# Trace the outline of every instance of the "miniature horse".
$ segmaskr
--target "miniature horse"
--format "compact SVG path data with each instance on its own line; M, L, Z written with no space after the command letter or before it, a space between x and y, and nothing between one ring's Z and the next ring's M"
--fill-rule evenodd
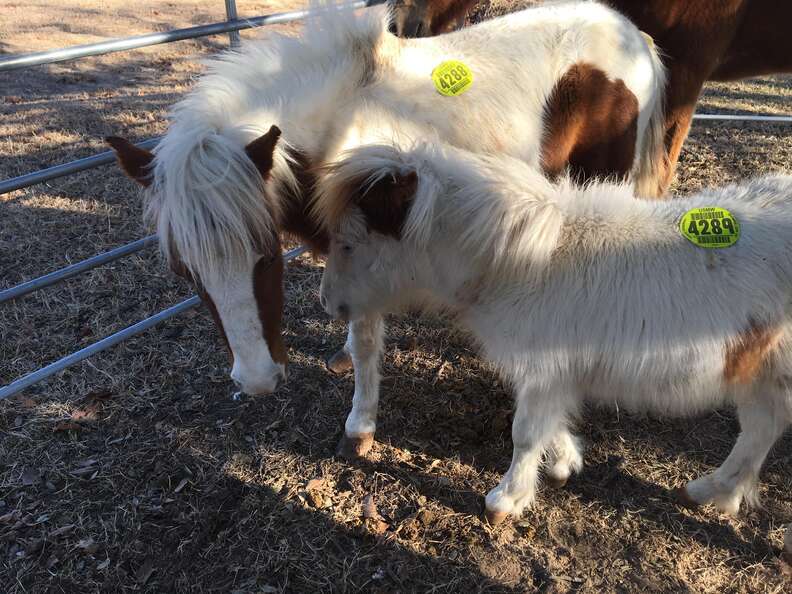
M757 477L767 453L792 421L792 181L792 176L759 178L745 183L665 202L639 200L627 185L598 182L579 187L566 180L554 185L524 163L503 155L479 155L440 144L403 151L389 145L358 147L331 167L318 213L332 235L321 287L321 300L328 314L347 320L363 319L428 300L453 313L456 320L473 334L486 357L514 388L516 403L512 432L514 448L511 468L486 498L486 516L493 523L520 512L534 500L538 469L545 451L552 452L548 473L554 482L562 482L582 465L582 456L569 427L585 400L668 415L692 414L728 403L736 405L742 431L730 455L717 471L688 483L678 494L691 505L711 503L726 513L736 513L743 499L755 501ZM688 212L692 227L679 223Z
M323 181L321 165L334 159L343 149L374 141L409 145L416 139L438 138L466 148L507 153L554 177L569 169L581 180L608 175L633 181L642 193L653 194L662 152L662 95L664 72L658 56L634 26L616 12L599 5L563 4L514 14L440 38L401 40L388 32L389 14L384 6L357 13L333 7L307 22L300 38L277 36L247 44L214 60L193 91L176 106L169 130L152 155L120 138L108 138L126 172L147 187L147 216L156 226L162 248L174 270L193 279L227 340L233 359L232 378L250 394L271 392L285 376L286 352L279 330L283 296L279 233L288 232L323 253L328 239L309 216L310 205ZM376 408L383 326L379 318L352 323L347 344L355 365L355 407ZM357 425L355 408L346 427L354 439L373 433L373 425ZM470 83L460 94L444 94L442 85L463 78ZM439 77L451 59L459 62Z
M665 127L667 159L659 191L664 192L673 180L675 168L695 110L695 105L706 80L727 81L773 73L792 72L792 37L787 28L792 19L792 2L779 2L775 0L608 0L601 0L628 17L643 31L652 36L662 52L669 74L666 96L666 117ZM461 26L468 12L480 0L393 0L396 32L402 36L416 37L439 34Z

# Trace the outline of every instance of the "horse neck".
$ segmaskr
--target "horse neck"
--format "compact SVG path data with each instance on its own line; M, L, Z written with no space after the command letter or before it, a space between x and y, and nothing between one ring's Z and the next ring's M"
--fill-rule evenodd
M542 178L529 171L525 178L515 177L514 182L506 184L496 180L479 190L464 189L477 186L476 179L465 180L461 189L445 191L428 211L432 222L426 245L430 271L423 280L450 305L468 305L476 300L469 294L473 286L477 292L490 291L497 294L501 288L517 282L524 283L544 272L554 251L562 240L562 230L565 224L564 189L553 188ZM503 179L507 173L496 168L485 173L494 180Z
M292 170L297 182L296 187L288 187L284 185L281 226L285 233L294 237L308 246L310 250L322 254L327 253L329 244L329 235L322 225L318 224L316 218L312 215L311 210L314 188L317 182L317 177L312 168L310 159L303 151L291 150Z

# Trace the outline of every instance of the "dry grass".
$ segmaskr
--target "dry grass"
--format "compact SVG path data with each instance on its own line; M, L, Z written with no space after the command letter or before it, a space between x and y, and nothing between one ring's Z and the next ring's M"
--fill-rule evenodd
M587 410L578 427L587 444L585 471L561 491L542 490L536 506L520 521L492 530L478 520L482 496L509 464L510 397L461 335L432 317L394 317L389 330L378 445L363 464L348 464L332 457L352 395L352 378L327 375L321 361L343 342L343 328L322 315L316 298L320 269L304 257L288 269L286 332L292 363L289 385L275 396L232 402L223 348L204 310L191 312L41 384L0 407L0 583L5 592L148 591L152 592L467 591L629 591L774 592L790 587L777 558L785 523L792 521L792 439L788 436L769 458L762 476L763 509L743 511L737 519L680 509L666 490L713 468L727 455L738 429L731 412L724 411L689 420L664 421L605 410ZM141 139L163 132L165 109L190 86L197 58L225 45L221 37L0 75L0 178L96 152L107 132ZM148 251L0 308L0 385L177 301L191 291L164 269L154 251ZM109 166L0 197L0 284L3 288L142 235L138 191ZM117 35L210 21L222 16L222 2L137 3L40 0L32 3L2 2L1 48L6 51L62 46ZM784 125L696 125L684 153L675 192L789 167L792 131ZM772 113L788 111L791 79L771 77L708 89L702 109ZM240 2L240 14L267 13L268 4Z

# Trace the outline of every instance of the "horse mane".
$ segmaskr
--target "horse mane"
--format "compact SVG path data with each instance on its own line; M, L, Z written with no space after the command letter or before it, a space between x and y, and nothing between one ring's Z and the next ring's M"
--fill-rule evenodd
M404 151L388 145L370 145L353 149L342 154L336 162L326 167L322 186L313 208L314 216L330 232L338 229L349 214L355 199L366 199L366 190L385 176L406 174L414 170L418 177L418 185L402 231L402 240L410 242L419 250L432 249L431 240L438 231L438 223L442 222L442 233L456 236L460 246L470 257L492 263L492 270L521 272L541 270L548 262L560 239L564 218L563 211L553 198L560 186L572 184L567 181L553 184L524 162L504 155L479 155L444 144L416 144L412 149Z
M386 6L357 13L325 1L312 0L311 7L320 11L318 16L306 19L302 33L296 37L276 34L243 43L241 49L227 51L205 62L206 71L194 88L171 112L169 130L156 148L152 184L146 194L145 219L157 229L164 255L170 262L179 261L200 277L217 275L232 262L243 262L253 252L261 252L274 249L286 197L300 196L299 184L293 170L293 150L283 138L276 146L270 180L264 184L256 168L245 153L244 146L276 124L283 128L287 139L313 93L317 79L325 82L322 92L329 99L343 97L373 79L376 47L391 19ZM312 93L299 92L311 86Z

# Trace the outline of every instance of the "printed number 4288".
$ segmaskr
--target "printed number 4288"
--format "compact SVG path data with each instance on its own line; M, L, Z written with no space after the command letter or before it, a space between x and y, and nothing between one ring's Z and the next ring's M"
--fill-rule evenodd
M455 66L441 76L440 82L443 89L451 88L456 82L458 82L468 75L466 71L462 66Z

